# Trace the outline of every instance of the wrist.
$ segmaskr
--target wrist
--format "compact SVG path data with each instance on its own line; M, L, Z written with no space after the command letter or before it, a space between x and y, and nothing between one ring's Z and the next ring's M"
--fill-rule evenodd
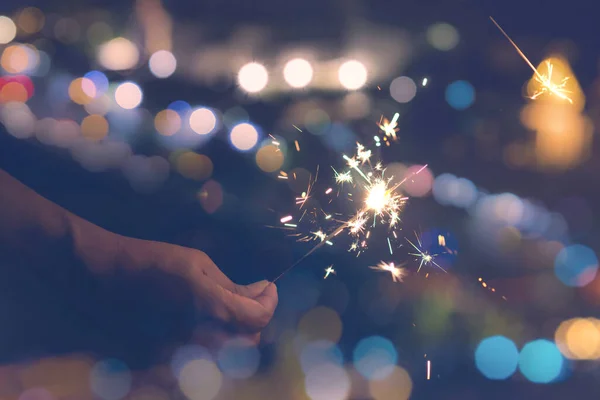
M91 272L98 273L103 273L110 272L116 269L118 265L119 254L121 253L122 241L121 236L111 232L78 217L72 214L68 214L68 220L69 232L72 252L75 258L86 266Z

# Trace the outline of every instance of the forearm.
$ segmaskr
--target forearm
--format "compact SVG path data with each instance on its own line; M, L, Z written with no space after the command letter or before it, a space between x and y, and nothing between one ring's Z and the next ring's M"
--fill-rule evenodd
M93 269L102 269L109 268L117 249L119 240L118 236L111 233L74 215L63 208L42 197L9 175L4 171L0 169L0 248L5 255L22 259L43 260L50 258L57 258L78 259Z

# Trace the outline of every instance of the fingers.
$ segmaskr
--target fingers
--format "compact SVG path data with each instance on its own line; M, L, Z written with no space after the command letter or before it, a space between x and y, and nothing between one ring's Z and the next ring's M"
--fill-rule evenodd
M260 332L270 322L276 307L278 301L277 290L274 284L269 283L263 291L254 298L245 297L222 288L219 293L221 304L216 304L217 307L216 314L220 314L223 321L237 330L244 332Z
M232 289L233 292L242 296L252 298L259 297L270 283L267 279L262 281L256 282L252 284L244 286L242 285L234 285Z

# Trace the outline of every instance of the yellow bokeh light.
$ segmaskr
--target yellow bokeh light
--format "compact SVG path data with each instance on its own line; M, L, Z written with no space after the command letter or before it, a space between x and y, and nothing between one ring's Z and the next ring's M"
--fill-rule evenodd
M266 172L274 172L280 169L283 164L284 160L283 154L278 147L272 144L261 147L256 154L256 162L260 169Z
M268 82L268 73L265 67L261 64L253 62L245 65L239 70L238 77L238 84L243 90L249 93L257 93L263 90L266 86Z
M312 309L305 314L301 319L298 325L298 332L306 341L321 340L328 340L334 343L338 342L342 333L342 322L337 312L331 308L320 306Z
M17 31L16 26L12 19L6 16L0 14L0 44L7 44L11 42L15 38Z
M142 100L143 95L140 87L136 84L132 82L125 82L120 84L115 91L115 100L119 106L125 109L133 109L139 106Z
M457 31L453 26L446 23L438 23L429 27L426 34L428 42L435 48L439 50L446 51L451 50L456 47L459 42L459 35Z
M105 43L100 46L97 55L99 63L105 68L112 70L127 70L135 67L139 60L139 50L132 42L127 39L119 37Z
M177 61L174 55L170 51L164 50L159 50L152 55L149 60L149 68L153 75L159 78L166 78L170 76L175 72L177 65Z
M284 78L289 85L294 88L301 88L307 86L311 81L313 77L313 69L310 63L305 60L300 58L296 58L287 62L283 70Z
M24 45L13 45L4 49L4 50L0 59L0 64L5 71L12 74L18 74L23 72L29 68L31 61L29 55L29 51L32 51Z
M176 160L176 167L179 173L181 173L184 177L195 180L203 180L207 179L212 175L213 169L213 164L210 158L204 155L195 153L190 151L179 155Z
M555 333L555 341L559 349L566 357L571 359L586 360L600 359L600 320L593 318L576 318L564 321L560 324Z
M219 369L212 361L205 359L198 359L189 362L183 367L179 375L179 387L182 393L190 400L211 400L216 397L221 387L223 378Z
M351 60L342 64L339 69L338 73L338 77L340 82L343 87L349 90L355 90L359 89L365 85L367 81L367 70L365 66L360 62L356 60Z
M210 133L215 129L217 122L215 114L210 110L206 108L200 108L193 111L190 116L189 119L190 128L197 134L204 135Z
M180 130L182 123L181 118L177 112L173 110L167 109L159 112L156 116L154 120L154 124L155 128L161 135L168 136L172 136Z
M406 370L398 366L394 366L393 371L382 380L371 380L369 383L369 390L374 399L375 400L405 400L410 398L413 384L410 376Z
M96 89L94 83L90 79L86 78L77 78L71 82L68 91L70 99L74 102L78 104L83 105L88 104L93 101L96 93Z
M256 129L251 124L247 123L242 123L237 125L231 130L230 134L230 138L231 142L238 150L245 151L252 149L256 144L258 140L258 133Z
M82 136L90 140L95 141L99 141L106 137L108 133L109 128L109 124L105 117L101 115L89 115L82 120L81 127L81 132Z
M16 21L18 26L24 33L28 34L32 34L38 32L43 28L45 21L45 17L42 11L34 7L27 7L21 11L17 17Z

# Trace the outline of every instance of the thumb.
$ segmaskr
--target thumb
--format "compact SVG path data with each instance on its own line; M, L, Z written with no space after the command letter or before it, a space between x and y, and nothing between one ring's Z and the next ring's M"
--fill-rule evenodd
M245 297L254 298L260 295L270 283L268 280L264 280L247 285L234 285L233 290L231 290L235 293Z

